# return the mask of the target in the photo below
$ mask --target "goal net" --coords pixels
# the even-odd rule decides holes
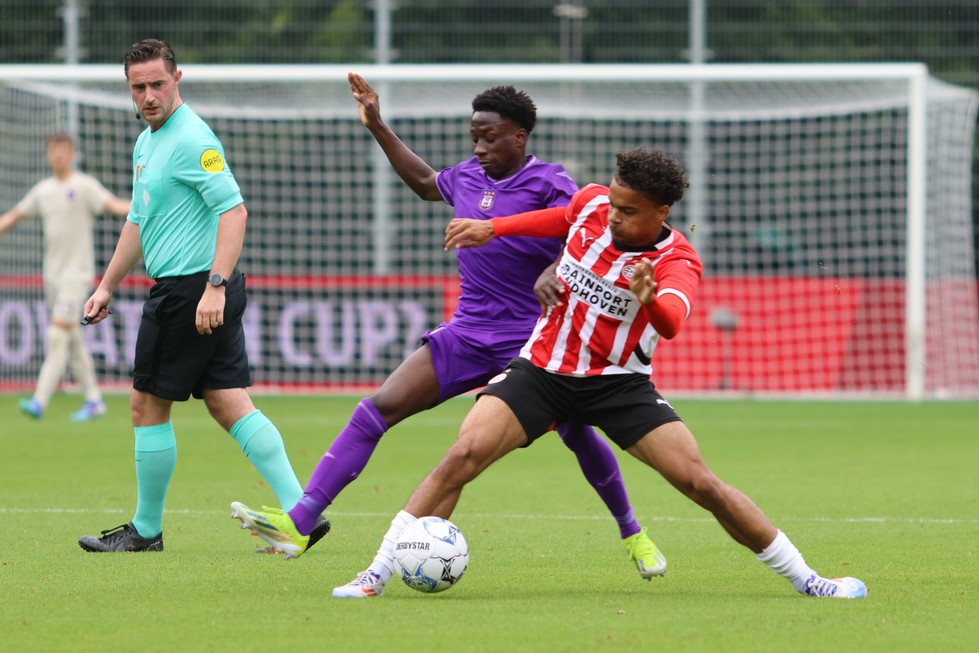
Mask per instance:
[[[706,262],[703,282],[684,333],[657,348],[653,379],[668,393],[940,397],[979,397],[979,317],[970,195],[977,94],[930,78],[922,65],[836,65],[630,66],[363,66],[355,68],[380,91],[382,115],[407,144],[437,170],[471,156],[470,99],[489,86],[511,83],[534,97],[539,114],[528,152],[565,165],[579,184],[610,181],[615,153],[641,145],[664,150],[682,161],[691,175],[688,195],[672,209],[672,224],[688,235]],[[249,207],[249,230],[239,266],[247,273],[251,300],[246,316],[248,351],[257,386],[288,391],[361,390],[377,385],[417,345],[420,334],[451,316],[458,290],[456,260],[440,246],[450,207],[421,201],[402,184],[360,123],[343,68],[330,66],[183,66],[182,98],[207,120],[221,139]],[[77,133],[82,167],[122,197],[131,191],[131,146],[145,125],[135,117],[120,66],[0,66],[0,207],[14,205],[45,172],[44,137],[56,129]],[[0,240],[0,390],[29,391],[43,358],[47,311],[41,294],[41,221],[28,220]],[[119,288],[111,320],[84,330],[103,381],[127,386],[142,302],[150,283],[140,267]],[[122,223],[104,216],[96,224],[97,268],[104,271]]]

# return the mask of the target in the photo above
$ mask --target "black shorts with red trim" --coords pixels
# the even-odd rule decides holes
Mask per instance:
[[[495,396],[505,402],[515,414],[531,442],[553,428],[554,424],[568,421],[592,425],[600,429],[622,449],[628,448],[654,429],[666,423],[681,420],[674,409],[657,391],[648,377],[637,374],[623,374],[599,376],[577,377],[556,374],[540,369],[524,358],[515,358],[502,373],[490,381],[488,386],[478,394]]]
[[[236,270],[227,282],[223,325],[216,327],[211,334],[199,334],[196,329],[196,310],[207,284],[208,272],[179,277],[161,278],[151,287],[149,298],[144,305],[136,344],[133,388],[163,399],[185,401],[192,395],[200,400],[204,389],[246,388],[251,385],[242,321],[247,302],[244,275]]]

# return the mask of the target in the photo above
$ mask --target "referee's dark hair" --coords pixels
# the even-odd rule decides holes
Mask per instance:
[[[170,45],[164,41],[156,39],[144,39],[131,45],[124,58],[124,70],[128,80],[128,70],[130,65],[161,59],[165,62],[167,70],[170,74],[174,74],[177,69],[175,55]]]

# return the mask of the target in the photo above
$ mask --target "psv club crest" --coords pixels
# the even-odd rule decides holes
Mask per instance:
[[[479,203],[479,209],[484,211],[488,211],[492,208],[494,204],[496,191],[488,190],[486,192],[485,190]]]

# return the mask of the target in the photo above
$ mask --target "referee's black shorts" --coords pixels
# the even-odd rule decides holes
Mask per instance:
[[[638,374],[574,377],[550,373],[521,358],[515,358],[479,395],[488,394],[503,400],[515,414],[531,443],[552,428],[554,424],[567,421],[592,425],[600,429],[622,449],[626,449],[652,430],[666,423],[681,420],[674,409],[657,391],[648,377]]]
[[[144,306],[136,344],[133,388],[163,399],[185,401],[192,395],[200,400],[204,389],[246,388],[251,384],[242,320],[246,305],[245,277],[236,269],[227,283],[223,325],[216,327],[210,335],[200,335],[196,329],[196,309],[207,284],[208,271],[188,276],[161,278],[156,281]]]

